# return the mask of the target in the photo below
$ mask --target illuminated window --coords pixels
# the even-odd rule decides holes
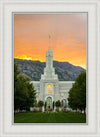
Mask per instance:
[[[52,94],[52,86],[53,85],[49,84],[47,86],[47,94]]]

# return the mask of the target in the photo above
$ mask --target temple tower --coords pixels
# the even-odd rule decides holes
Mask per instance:
[[[55,69],[53,67],[53,51],[52,53],[50,45],[50,41],[51,37],[49,32],[49,47],[47,52],[46,50],[46,67],[44,69],[44,73],[45,74],[41,75],[41,79],[58,79],[58,77],[55,73]]]

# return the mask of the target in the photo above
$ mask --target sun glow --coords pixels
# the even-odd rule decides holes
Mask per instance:
[[[13,57],[16,59],[30,60],[35,61],[46,62],[46,60],[44,59],[37,58],[33,58],[23,54],[24,55]],[[72,62],[70,62],[66,60],[61,60],[57,59],[59,60],[53,60],[55,61],[64,62],[68,62],[76,66],[79,66],[85,69],[86,69],[86,66],[82,64],[79,65]]]
[[[20,55],[22,56],[17,56],[13,58],[26,60],[31,60],[36,61],[45,62],[45,61],[38,59],[40,58],[35,58],[29,57],[26,55]]]

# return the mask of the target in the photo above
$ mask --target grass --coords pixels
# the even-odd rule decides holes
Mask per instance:
[[[86,123],[86,115],[84,114],[77,113],[73,112],[69,112],[65,113],[64,112],[54,113],[56,112],[48,113],[38,113],[27,112],[23,113],[18,113],[14,115],[14,123]]]

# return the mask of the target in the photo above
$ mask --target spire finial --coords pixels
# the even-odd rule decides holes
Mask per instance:
[[[51,38],[51,35],[49,31],[49,38]]]
[[[49,33],[49,51],[50,49],[50,41],[51,35],[49,31]]]

